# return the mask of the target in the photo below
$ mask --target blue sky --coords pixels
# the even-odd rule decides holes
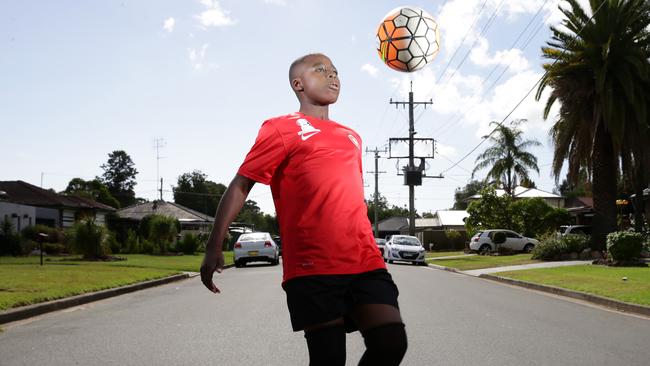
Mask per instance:
[[[73,177],[90,179],[99,174],[109,152],[120,149],[130,154],[138,170],[136,192],[139,197],[155,199],[157,170],[154,139],[164,139],[166,145],[161,149],[160,176],[164,178],[164,199],[172,200],[171,188],[180,174],[199,168],[213,181],[227,184],[235,174],[264,119],[297,110],[298,104],[288,85],[287,70],[292,60],[309,52],[322,52],[329,55],[339,70],[342,83],[340,99],[331,109],[330,118],[355,129],[362,136],[364,148],[385,147],[389,137],[405,137],[408,129],[407,112],[388,105],[389,99],[405,100],[412,80],[416,100],[434,99],[434,105],[425,111],[416,110],[418,136],[438,139],[437,159],[429,161],[428,175],[438,175],[471,150],[489,130],[489,121],[501,121],[542,75],[540,48],[549,37],[548,25],[559,23],[558,0],[453,0],[397,2],[389,1],[243,0],[132,1],[3,1],[0,5],[0,180],[24,180],[48,188],[62,191]],[[415,5],[429,12],[440,24],[442,48],[435,61],[423,70],[408,75],[384,67],[375,50],[375,29],[386,13],[401,5]],[[484,150],[485,144],[445,175],[445,179],[430,179],[416,189],[416,210],[424,212],[452,207],[454,188],[465,186],[477,154]],[[551,148],[547,135],[552,122],[542,120],[543,102],[535,102],[531,94],[509,119],[527,118],[525,137],[537,139],[544,145],[533,150],[539,159],[540,175],[532,174],[538,188],[551,191],[555,182],[550,176]],[[393,204],[403,206],[408,203],[408,189],[397,174],[396,160],[380,159],[380,191]],[[257,184],[250,196],[266,213],[274,213],[269,187]],[[366,173],[366,197],[374,192],[374,176]],[[364,171],[374,170],[373,154],[365,154]]]

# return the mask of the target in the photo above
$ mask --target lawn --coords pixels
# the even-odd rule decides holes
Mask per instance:
[[[440,252],[427,252],[426,255],[426,259],[442,257],[449,256],[455,256],[464,255],[464,251],[442,251]]]
[[[117,256],[128,258],[126,261],[120,261],[100,263],[99,264],[122,267],[138,267],[145,268],[166,269],[180,271],[198,272],[203,258],[203,254],[175,256],[161,256],[141,254],[121,254]],[[10,257],[4,256],[0,258],[0,265],[11,264],[40,264],[40,257],[36,256],[22,257]],[[78,257],[64,257],[54,256],[52,257],[45,257],[44,264],[48,265],[64,263],[68,264],[77,263],[90,263],[78,260]],[[226,265],[233,263],[233,254],[231,250],[224,253]]]
[[[159,256],[136,254],[126,254],[121,256],[126,257],[127,261],[103,262],[92,262],[82,261],[74,257],[47,257],[42,268],[40,264],[40,258],[35,256],[25,257],[0,257],[0,310],[4,310],[13,307],[37,303],[104,289],[112,288],[163,277],[185,271],[198,272],[203,255]],[[232,252],[224,252],[225,264],[233,264]]]
[[[6,264],[0,265],[0,277],[2,281],[0,285],[0,311],[13,307],[32,304],[71,296],[135,283],[168,276],[179,272],[174,270],[143,268],[126,268],[92,263],[94,264],[50,264],[45,266],[26,264]]]
[[[448,259],[443,259],[435,260],[434,264],[442,266],[454,268],[460,270],[469,270],[508,266],[542,262],[537,260],[532,260],[530,254],[517,254],[515,255],[491,256],[484,256],[480,255],[476,256],[467,256],[466,258]]]
[[[581,265],[564,267],[504,272],[500,272],[495,275],[519,280],[569,289],[614,299],[626,302],[650,306],[650,267],[611,267],[595,265]],[[627,281],[622,281],[623,277],[627,277]]]

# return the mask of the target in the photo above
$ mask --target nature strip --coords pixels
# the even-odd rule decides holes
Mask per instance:
[[[185,279],[190,277],[190,273],[183,273],[167,277],[104,290],[82,294],[46,302],[19,307],[0,312],[0,324],[3,324],[20,320],[50,312],[84,304],[136,291]]]
[[[650,307],[642,305],[628,303],[599,296],[552,286],[543,285],[524,281],[501,277],[489,274],[482,274],[478,277],[504,283],[559,295],[581,300],[593,303],[625,312],[633,313],[646,316],[650,316]]]

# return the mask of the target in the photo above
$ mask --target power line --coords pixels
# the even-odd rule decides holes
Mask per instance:
[[[545,74],[543,74],[533,85],[530,89],[524,96],[504,118],[498,123],[496,127],[477,144],[474,148],[455,163],[440,173],[441,175],[452,169],[459,164],[475,151],[499,128],[503,126],[503,124],[507,119],[523,102],[543,79]],[[592,15],[582,28],[577,32],[574,38],[577,38],[579,35],[601,9],[606,2],[604,0],[596,11]],[[558,61],[561,57],[557,57],[551,66],[554,66]],[[559,56],[562,56],[566,51],[566,49],[563,49]]]

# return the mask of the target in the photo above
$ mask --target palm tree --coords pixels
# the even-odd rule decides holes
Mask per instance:
[[[492,141],[492,146],[488,148],[476,158],[476,165],[472,173],[472,179],[476,172],[487,167],[491,167],[485,179],[487,181],[491,178],[502,183],[504,188],[510,195],[514,195],[514,189],[517,184],[517,178],[521,181],[523,180],[530,181],[529,172],[531,169],[539,173],[539,169],[537,165],[537,158],[532,154],[526,151],[527,148],[541,145],[537,140],[527,140],[523,141],[522,132],[517,126],[524,120],[512,121],[511,127],[491,121],[490,125],[496,125],[494,131],[489,135],[483,137]]]
[[[592,249],[604,250],[606,234],[616,229],[616,184],[619,159],[624,148],[629,147],[635,149],[636,163],[642,161],[648,134],[648,87],[650,80],[650,36],[647,28],[650,24],[650,4],[645,0],[590,0],[591,18],[576,0],[567,0],[571,8],[561,9],[566,18],[562,24],[565,29],[551,26],[552,38],[542,50],[543,56],[552,62],[543,65],[545,72],[536,95],[538,101],[546,87],[552,87],[544,112],[545,120],[556,100],[561,103],[559,114],[550,132],[554,147],[553,172],[557,181],[565,160],[568,160],[568,179],[572,184],[577,182],[580,168],[587,168],[593,178],[593,196],[595,212]]]

